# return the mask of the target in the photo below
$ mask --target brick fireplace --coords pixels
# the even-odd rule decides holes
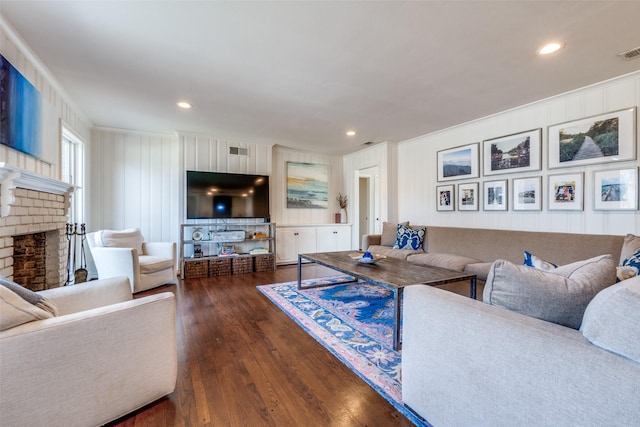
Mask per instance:
[[[68,218],[69,199],[74,188],[69,184],[0,163],[0,274],[11,279],[32,290],[39,290],[53,288],[64,285],[67,279],[67,254],[68,242],[66,236],[66,225]]]

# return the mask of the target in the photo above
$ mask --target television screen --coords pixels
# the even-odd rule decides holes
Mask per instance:
[[[246,218],[269,218],[269,176],[211,172],[187,171],[186,185],[187,189],[187,219]]]

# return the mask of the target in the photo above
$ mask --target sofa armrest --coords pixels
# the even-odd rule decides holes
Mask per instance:
[[[633,425],[640,417],[640,365],[618,355],[607,352],[589,343],[579,331],[526,316],[425,285],[407,286],[404,295],[402,365],[403,370],[402,393],[404,403],[424,417],[433,425],[507,426],[520,425],[553,426],[608,425],[614,420],[616,425]]]
[[[132,248],[100,247],[95,247],[91,249],[91,254],[95,263],[99,278],[101,279],[119,276],[128,276],[130,283],[135,283],[139,280],[140,270],[137,250]]]
[[[42,291],[38,293],[54,302],[58,310],[59,316],[131,300],[132,296],[130,282],[126,276],[116,277],[92,281],[70,286],[66,286]]]
[[[177,246],[175,242],[143,242],[142,246],[144,255],[157,256],[167,258],[177,259]]]
[[[0,425],[37,425],[58,426],[81,425],[103,425],[172,392],[175,388],[177,372],[176,312],[175,296],[171,293],[163,293],[81,312],[28,323],[0,332]]]
[[[363,235],[362,237],[361,244],[361,248],[363,251],[367,251],[370,246],[375,245],[380,245],[381,243],[381,234],[371,234],[367,235]]]

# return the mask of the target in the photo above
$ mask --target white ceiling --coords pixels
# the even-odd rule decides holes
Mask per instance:
[[[202,133],[234,142],[265,142],[322,153],[342,154],[359,150],[364,142],[399,141],[488,115],[640,69],[640,60],[625,61],[616,54],[640,46],[640,1],[268,1],[0,1],[0,13],[39,57],[74,101],[96,126],[146,131]],[[538,57],[535,52],[543,43],[557,39],[567,44],[564,50],[548,57]],[[180,111],[174,104],[184,98],[195,105],[191,111]],[[355,137],[344,136],[349,128],[358,131]]]

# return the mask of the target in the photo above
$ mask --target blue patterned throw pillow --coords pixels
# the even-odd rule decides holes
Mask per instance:
[[[399,224],[397,227],[397,236],[396,241],[393,247],[395,249],[406,249],[419,250],[422,248],[424,237],[426,232],[426,228],[412,229],[406,226]]]
[[[556,264],[549,262],[543,260],[527,251],[524,251],[524,260],[523,264],[527,266],[535,268],[540,270],[549,271],[554,269],[558,267]]]
[[[622,262],[622,266],[626,267],[630,267],[636,270],[636,275],[640,274],[640,249],[638,249],[631,255]]]

